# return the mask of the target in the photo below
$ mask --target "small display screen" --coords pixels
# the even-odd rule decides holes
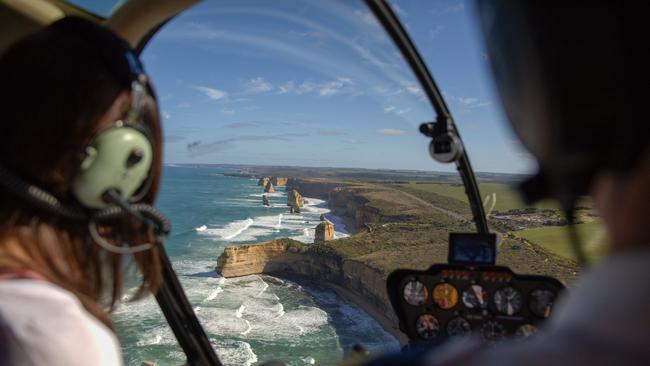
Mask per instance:
[[[484,234],[462,233],[451,233],[449,239],[449,249],[448,262],[451,264],[465,264],[492,265],[495,263],[496,253],[496,234]]]

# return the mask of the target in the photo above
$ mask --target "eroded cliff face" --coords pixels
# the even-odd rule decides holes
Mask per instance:
[[[273,185],[277,187],[280,186],[286,186],[286,185],[288,178],[284,177],[271,177],[271,180],[270,180]]]
[[[298,178],[289,178],[286,183],[286,191],[297,190],[303,196],[323,199],[327,199],[331,190],[342,185],[340,183]]]
[[[393,221],[389,218],[381,214],[380,210],[373,207],[367,206],[368,200],[359,194],[354,188],[348,187],[336,187],[329,192],[328,202],[331,209],[336,215],[346,218],[353,221],[355,228],[349,228],[356,232],[367,229],[369,225]]]
[[[361,262],[353,260],[342,260],[322,254],[310,253],[289,244],[285,240],[281,239],[257,244],[229,247],[218,257],[216,271],[224,277],[236,277],[257,274],[296,275],[342,287],[359,296],[378,314],[380,314],[396,326],[398,321],[392,310],[386,291],[386,274]]]
[[[291,253],[290,249],[285,243],[275,240],[259,244],[245,245],[237,247],[227,247],[222,254],[218,257],[216,270],[224,277],[236,277],[254,274],[265,273],[268,269],[266,268],[272,258],[276,258],[280,256],[288,257]]]

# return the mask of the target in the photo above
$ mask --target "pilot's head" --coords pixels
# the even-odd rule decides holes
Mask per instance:
[[[647,41],[648,23],[640,9],[631,2],[592,1],[546,2],[507,0],[478,0],[478,8],[491,64],[507,116],[517,134],[539,163],[540,173],[522,187],[529,202],[545,198],[558,199],[566,211],[570,212],[580,196],[591,194],[610,231],[611,245],[620,247],[644,240],[650,243],[647,220],[647,204],[650,200],[650,121],[648,109],[650,74],[650,53]]]
[[[53,194],[64,204],[89,209],[83,202],[84,197],[73,188],[87,168],[102,158],[94,155],[108,154],[119,157],[126,152],[116,150],[105,152],[93,144],[103,132],[130,118],[128,114],[133,111],[133,68],[140,65],[124,41],[105,28],[87,21],[73,18],[59,21],[13,44],[0,58],[0,107],[2,122],[0,126],[0,165],[25,181]],[[109,322],[99,302],[107,293],[114,303],[121,291],[121,270],[120,255],[103,251],[89,240],[87,226],[27,203],[22,198],[0,189],[0,267],[28,269],[40,274],[50,281],[76,294],[90,312],[104,322]],[[152,203],[158,191],[161,169],[161,131],[158,111],[150,85],[144,85],[149,91],[138,100],[142,103],[137,119],[146,135],[148,152],[134,151],[135,155],[149,154],[142,181],[136,180],[130,185],[147,186],[140,193],[139,202]],[[142,289],[158,286],[159,278],[158,252],[156,248],[135,255],[135,259],[144,276]],[[151,234],[136,223],[129,222],[118,227],[104,227],[99,230],[118,241],[149,241]],[[130,157],[126,165],[138,165],[143,156]],[[125,169],[124,177],[131,173]]]

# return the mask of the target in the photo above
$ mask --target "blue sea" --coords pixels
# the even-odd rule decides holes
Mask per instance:
[[[286,204],[287,197],[283,187],[269,194],[270,207],[262,206],[262,190],[255,179],[222,176],[237,170],[204,166],[165,166],[161,191],[157,206],[171,219],[173,230],[165,245],[186,293],[224,365],[250,366],[272,359],[284,360],[288,365],[330,365],[336,363],[356,342],[371,350],[397,350],[398,342],[370,317],[331,291],[314,284],[306,285],[265,275],[257,275],[227,279],[219,277],[215,271],[216,261],[225,247],[258,242],[287,236],[308,243],[313,243],[314,229],[323,213],[335,226],[335,237],[348,236],[340,219],[330,213],[325,201],[308,197],[301,214],[289,214]],[[182,365],[184,356],[152,296],[136,302],[128,302],[129,293],[113,315],[126,365],[140,365],[144,360],[154,361],[158,365]]]

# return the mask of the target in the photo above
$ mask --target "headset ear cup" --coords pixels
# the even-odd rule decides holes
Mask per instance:
[[[124,200],[129,200],[137,190],[143,186],[149,175],[153,159],[153,151],[152,144],[146,133],[132,126],[125,126],[118,124],[103,131],[95,137],[86,150],[88,155],[83,161],[78,174],[73,181],[72,191],[77,200],[84,206],[91,209],[101,209],[110,205],[103,199],[104,194],[109,190],[117,191]]]

